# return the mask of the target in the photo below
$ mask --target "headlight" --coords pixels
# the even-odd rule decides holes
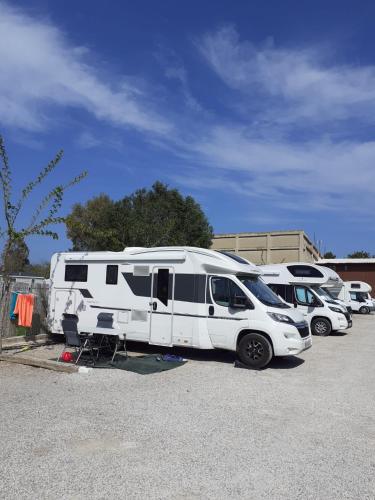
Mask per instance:
[[[339,313],[344,314],[344,313],[341,309],[337,307],[333,307],[329,306],[329,308],[331,311]]]
[[[283,314],[271,312],[266,313],[274,320],[278,322],[293,324],[294,324],[294,321],[288,316]]]

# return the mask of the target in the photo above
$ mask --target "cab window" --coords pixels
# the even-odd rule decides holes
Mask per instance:
[[[221,277],[211,277],[211,288],[213,300],[217,304],[228,308],[232,300],[235,296],[244,300],[244,304],[246,302],[247,298],[243,291],[240,288],[240,287],[231,280],[227,278]]]
[[[316,298],[314,294],[308,288],[301,286],[296,286],[295,289],[295,294],[297,302],[304,305],[316,305]]]
[[[212,295],[214,300],[217,304],[225,307],[229,307],[230,297],[229,281],[227,278],[213,277],[211,280],[211,285]]]

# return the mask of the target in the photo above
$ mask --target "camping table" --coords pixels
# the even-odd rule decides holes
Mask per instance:
[[[97,346],[97,359],[99,358],[100,350],[105,347],[109,347],[111,349],[113,344],[112,343],[114,340],[114,347],[111,360],[112,363],[117,353],[122,341],[123,341],[124,349],[126,355],[127,355],[126,340],[126,336],[125,332],[120,332],[112,331],[108,328],[95,327],[90,329],[90,336],[95,336],[99,338],[99,342]],[[85,332],[81,331],[78,333],[83,334],[87,334],[87,328]],[[106,345],[102,345],[105,341]]]

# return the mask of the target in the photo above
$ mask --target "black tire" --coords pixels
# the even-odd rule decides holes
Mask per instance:
[[[370,312],[369,308],[366,306],[361,306],[359,310],[360,314],[369,314]]]
[[[314,335],[321,336],[327,336],[331,333],[332,329],[331,323],[325,318],[316,318],[312,321],[311,326],[311,330]]]
[[[248,333],[240,341],[238,345],[237,351],[240,361],[250,368],[255,369],[261,369],[268,365],[273,356],[273,350],[270,341],[262,335],[257,333]]]

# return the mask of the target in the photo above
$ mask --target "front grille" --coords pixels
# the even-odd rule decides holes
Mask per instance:
[[[349,306],[347,306],[347,310],[350,315],[352,314],[352,308]]]
[[[309,327],[306,325],[302,326],[301,327],[297,326],[298,331],[302,339],[303,338],[308,337],[310,334]]]
[[[348,324],[351,319],[350,314],[348,312],[344,312],[345,318],[346,318],[348,322]]]

